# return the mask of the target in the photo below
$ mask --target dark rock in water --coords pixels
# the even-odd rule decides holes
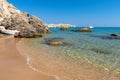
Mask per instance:
[[[56,46],[61,46],[72,45],[66,42],[61,41],[65,38],[54,37],[56,38],[45,38],[45,43],[49,45]]]
[[[60,42],[64,39],[63,38],[57,37],[53,38],[45,38],[45,43],[48,44],[51,42]]]
[[[65,38],[58,37],[54,37],[56,38],[45,38],[45,41],[61,41]]]
[[[119,40],[120,38],[120,36],[113,36],[101,35],[90,35],[90,37],[94,37],[102,39],[113,40],[114,39]]]
[[[120,38],[120,34],[112,34],[109,36],[119,36]]]
[[[117,40],[118,39],[119,41],[120,37],[118,36],[104,36],[100,38],[105,39],[110,39],[108,40],[116,39]]]
[[[97,53],[104,54],[109,54],[110,52],[102,49],[92,48],[93,49],[89,49]]]
[[[64,30],[65,31],[69,29],[68,27],[61,27],[60,30]]]
[[[94,32],[88,28],[83,28],[79,30],[71,30],[74,32]]]

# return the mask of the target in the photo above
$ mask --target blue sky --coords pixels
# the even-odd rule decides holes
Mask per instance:
[[[49,23],[67,23],[74,24],[78,26],[88,26],[90,25],[102,27],[102,26],[115,27],[113,26],[120,27],[120,0],[8,0],[9,2],[13,4],[19,9],[24,12],[28,12],[29,13],[37,16],[41,18],[44,22]]]

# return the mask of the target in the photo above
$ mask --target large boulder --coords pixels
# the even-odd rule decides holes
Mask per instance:
[[[79,30],[73,30],[73,32],[91,32],[93,31],[88,28],[83,28]]]
[[[16,34],[15,33],[15,37],[28,37],[26,38],[31,37],[37,37],[41,35],[43,33],[50,33],[49,29],[48,28],[44,23],[43,21],[38,18],[34,16],[29,15],[31,14],[21,12],[21,11],[16,8],[11,4],[6,1],[8,0],[0,0],[0,26],[4,26],[6,30],[7,29],[12,30],[17,30],[20,32]]]
[[[113,36],[120,37],[120,34],[112,34],[109,36]]]
[[[47,26],[38,18],[34,16],[29,16],[29,14],[25,13],[21,13],[17,14],[14,14],[9,17],[5,17],[0,23],[1,26],[5,26],[5,29],[16,30],[21,31],[14,36],[17,37],[27,37],[25,38],[32,37],[38,37],[42,35],[42,33],[49,33],[50,32]]]
[[[0,0],[0,18],[8,17],[9,16],[13,14],[20,13],[20,10],[19,10],[14,6],[8,2],[7,1],[9,0]]]
[[[62,27],[59,29],[65,31],[69,29],[68,27]]]
[[[13,29],[18,29],[18,25],[20,27],[26,27],[26,24],[28,26],[29,25],[28,21],[28,17],[26,13],[20,13],[18,14],[14,14],[8,17],[4,17],[4,18],[0,23],[1,26],[5,26],[6,29],[15,30]]]
[[[42,37],[42,35],[37,33],[36,33],[28,28],[24,28],[26,29],[22,29],[19,33],[17,33],[13,36],[16,38],[31,38]]]
[[[37,29],[35,30],[39,33],[50,33],[50,32],[48,28],[44,23],[44,22],[35,16],[31,16],[29,19],[29,24],[33,25],[33,27]]]

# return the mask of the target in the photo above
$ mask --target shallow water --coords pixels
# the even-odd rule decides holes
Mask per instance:
[[[43,72],[49,75],[54,75],[58,76],[62,80],[120,80],[120,39],[118,38],[109,38],[109,35],[113,33],[120,33],[120,28],[93,28],[94,32],[90,33],[78,33],[70,31],[60,31],[59,28],[53,29],[52,27],[52,34],[47,35],[46,33],[43,38],[31,39],[24,39],[24,40],[20,42],[19,46],[22,45],[20,46],[24,45],[24,51],[21,47],[20,49],[30,58],[31,64],[31,65],[39,71]],[[61,46],[52,46],[45,44],[45,39],[52,38],[57,38],[56,37],[63,40],[62,41],[66,42],[71,45]]]

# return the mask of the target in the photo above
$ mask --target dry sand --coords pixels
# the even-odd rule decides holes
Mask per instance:
[[[22,56],[18,51],[16,47],[16,43],[20,41],[20,39],[9,38],[3,39],[0,38],[0,80],[55,80],[55,78],[53,77],[48,76],[38,72],[36,72],[31,69],[26,65],[26,61],[25,57]]]

